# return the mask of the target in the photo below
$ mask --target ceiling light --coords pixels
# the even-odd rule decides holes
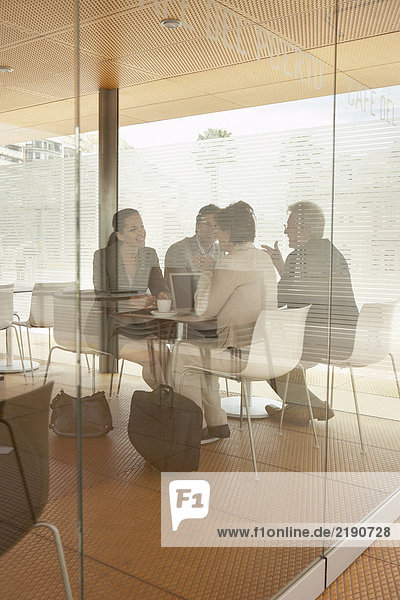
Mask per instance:
[[[180,21],[176,19],[164,19],[160,24],[164,27],[168,29],[172,29],[179,28],[181,25],[181,21]]]
[[[14,69],[12,67],[6,66],[0,66],[0,73],[9,73],[13,72]]]

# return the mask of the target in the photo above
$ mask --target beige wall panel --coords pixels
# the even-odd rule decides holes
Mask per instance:
[[[139,119],[135,119],[129,116],[120,113],[119,118],[119,124],[121,127],[143,123],[144,121]]]
[[[292,80],[295,73],[298,79],[301,73],[305,82],[308,82],[308,67],[312,77],[315,72],[325,74],[331,72],[332,68],[325,64],[315,62],[311,53],[296,54],[288,54],[286,59],[281,55],[278,69],[272,68],[270,59],[263,59],[259,61],[212,70],[194,74],[185,75],[174,79],[174,81],[190,86],[197,90],[207,93],[218,93],[238,89],[238,90],[259,85],[278,82],[289,78],[284,71],[290,72]],[[273,64],[277,64],[276,56]]]
[[[390,34],[357,41],[342,43],[338,45],[337,59],[338,63],[338,69],[342,71],[392,63],[400,60],[400,32]],[[333,65],[334,53],[334,47],[313,50],[314,55]]]
[[[310,12],[318,10],[322,7],[327,7],[334,6],[334,0],[288,0],[284,1],[280,0],[228,0],[223,3],[244,15],[260,22],[266,22],[281,18],[288,15],[297,14],[301,12]]]
[[[176,45],[125,56],[124,61],[130,61],[138,68],[159,73],[161,77],[173,77],[189,73],[197,72],[238,63],[245,61],[244,57],[239,54],[235,49],[226,48],[222,43],[214,41],[210,39],[204,38],[199,39],[194,42],[188,42],[184,44]]]
[[[84,106],[88,108],[93,109],[98,112],[99,97],[97,92],[93,94],[82,96],[80,98],[80,106],[82,107]]]
[[[176,84],[174,80],[160,80],[158,81],[121,89],[119,97],[119,104],[121,110],[128,108],[161,102],[165,102],[198,96],[198,92],[196,90]]]
[[[31,106],[34,110],[37,104],[39,106],[42,104],[53,100],[54,98],[44,95],[30,93],[26,91],[15,89],[2,85],[0,88],[0,119],[2,122],[4,114],[10,114],[10,111],[15,111],[22,106]]]
[[[117,12],[127,11],[127,10],[131,11],[136,8],[139,9],[139,0],[80,0],[80,16],[83,23],[89,20],[97,19],[104,16]],[[144,0],[144,5],[149,4],[154,0]]]
[[[357,90],[358,88],[356,81],[361,83],[361,84],[370,88],[375,88],[391,86],[400,84],[400,62],[399,62],[388,65],[384,65],[358,70],[351,70],[346,73],[351,79],[350,85],[352,90]]]
[[[72,98],[75,94],[75,78],[72,70],[67,70],[67,71],[46,75],[42,78],[27,78],[19,84],[19,89],[28,89],[34,93],[39,94],[44,94],[51,99],[59,99]],[[22,104],[19,106],[27,106],[27,104]]]
[[[160,25],[161,18],[158,18],[152,4],[148,7],[144,7],[140,10],[120,13],[97,21],[81,25],[80,32],[80,46],[82,50],[92,52],[107,58],[119,58],[123,60],[125,55],[183,43],[188,40],[195,39],[205,34],[206,28],[206,13],[203,9],[202,19],[194,19],[195,10],[187,10],[193,30],[183,27],[173,31],[166,29]],[[180,15],[180,2],[168,2],[168,15]],[[190,2],[188,6],[196,6]]]
[[[201,96],[201,97],[186,99],[187,100],[176,101],[124,110],[123,114],[134,118],[141,119],[146,122],[180,117],[192,115],[240,108],[241,106],[233,102],[228,101],[224,99],[211,96]]]
[[[25,40],[29,37],[34,37],[34,34],[30,34],[25,31],[18,28],[7,23],[0,23],[0,44],[3,49],[9,46],[14,46],[15,44]]]
[[[10,81],[14,87],[23,87],[26,80],[41,79],[51,74],[69,71],[74,72],[74,53],[73,49],[57,43],[50,39],[42,38],[30,41],[11,48],[0,51],[0,63],[13,66],[14,72],[3,77],[2,80],[7,85]]]
[[[81,96],[97,92],[101,87],[111,89],[132,86],[154,80],[155,76],[153,74],[140,71],[116,61],[99,59],[86,54],[81,54],[81,66],[80,89]]]
[[[301,68],[307,69],[307,58],[299,65],[299,53],[288,53],[286,63],[281,55],[279,70],[271,68],[269,60],[251,61],[257,57],[257,22],[265,23],[265,27],[280,34],[298,46],[315,46],[332,42],[334,0],[213,0],[211,14],[215,16],[216,5],[219,13],[220,33],[217,42],[206,37],[207,0],[189,0],[185,18],[193,27],[169,31],[160,27],[153,0],[143,0],[144,7],[139,7],[139,0],[80,0],[81,18],[81,53],[80,94],[91,98],[81,104],[82,117],[97,114],[97,94],[100,87],[121,88],[121,106],[134,112],[125,112],[124,119],[150,120],[252,105],[331,93],[329,72],[333,61],[333,46],[314,50],[313,54],[323,61],[323,87],[318,91],[304,74],[304,82],[296,81]],[[0,63],[14,66],[14,73],[1,75],[0,100],[0,118],[6,124],[28,128],[46,122],[60,122],[72,118],[74,108],[62,103],[58,106],[52,100],[74,97],[74,0],[3,0],[0,4]],[[339,0],[339,40],[367,36],[364,40],[340,43],[338,50],[338,67],[366,85],[375,87],[399,84],[400,33],[386,33],[400,28],[399,0]],[[168,4],[168,16],[180,18],[180,0],[170,0]],[[222,22],[224,13],[227,17],[226,42],[233,44],[231,49],[222,43]],[[241,30],[238,38],[236,14],[241,15]],[[271,49],[268,45],[263,54],[270,55]],[[235,13],[226,12],[225,7],[230,7]]]
[[[339,4],[337,15],[337,38],[339,42],[359,39],[391,32],[399,28],[399,19],[398,0],[385,0],[385,2],[373,0],[361,2],[343,2]],[[285,16],[268,22],[268,26],[284,38],[303,48],[309,49],[334,44],[336,35],[336,11],[333,1],[330,6],[322,4],[313,10],[302,12],[289,13]]]
[[[48,123],[55,121],[60,120],[73,116],[75,108],[73,99],[56,102],[52,102],[33,107],[22,109],[15,111],[0,114],[0,120],[4,123],[20,127],[36,125]]]
[[[334,80],[333,75],[323,75],[321,89],[317,90],[313,85],[308,85],[298,81],[283,81],[277,84],[264,85],[242,90],[238,90],[219,94],[218,96],[226,100],[240,104],[245,107],[290,101],[322,96],[331,95],[334,89]],[[337,80],[337,89],[338,93],[342,93],[347,92],[347,78],[343,75],[339,74]]]
[[[20,0],[3,0],[0,4],[0,19],[24,29],[26,31],[42,35],[55,30],[65,27],[73,27],[74,21],[74,14],[75,0],[38,0],[34,1]]]
[[[321,46],[334,44],[335,36],[335,30],[334,26],[335,14],[334,6],[328,6],[305,12],[291,14],[285,17],[270,21],[266,24],[273,32],[285,39],[290,41],[295,45],[303,49],[312,49]]]
[[[51,132],[53,136],[68,135],[74,133],[75,125],[75,119],[72,115],[71,118],[47,124],[46,125]],[[80,131],[93,131],[98,129],[98,115],[89,115],[87,116],[81,116],[80,123]]]

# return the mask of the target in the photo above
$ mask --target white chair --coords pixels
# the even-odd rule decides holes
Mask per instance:
[[[344,368],[349,368],[361,447],[361,452],[364,453],[364,448],[358,400],[356,392],[353,368],[364,367],[377,363],[384,359],[389,355],[391,359],[398,394],[400,399],[400,386],[395,361],[393,355],[390,351],[390,346],[393,316],[398,302],[391,302],[389,303],[378,303],[364,304],[361,308],[357,324],[354,347],[351,355],[346,360],[332,360],[330,364],[332,365],[332,379],[333,381],[335,367]]]
[[[18,335],[17,330],[12,323],[14,314],[13,309],[13,302],[14,284],[9,284],[7,285],[0,285],[0,330],[6,330],[6,335],[8,335],[7,330],[11,329],[14,331],[17,341],[22,368],[26,381],[26,375],[22,351]]]
[[[45,371],[44,382],[46,382],[53,351],[57,349],[77,353],[78,349],[78,306],[77,295],[72,292],[62,292],[54,294],[54,338],[56,345],[52,346],[49,353]],[[95,393],[95,357],[102,355],[113,356],[109,353],[101,350],[102,344],[101,339],[103,312],[101,303],[96,300],[95,291],[82,291],[80,295],[80,349],[80,354],[92,355],[92,393]],[[111,390],[113,376],[111,374]]]
[[[181,389],[184,376],[189,372],[200,372],[237,381],[241,384],[241,423],[243,400],[246,409],[252,457],[255,471],[257,474],[257,467],[252,426],[249,408],[249,382],[254,381],[266,381],[287,374],[287,383],[289,379],[289,374],[299,363],[302,354],[305,323],[310,306],[297,309],[283,310],[262,310],[255,325],[250,346],[239,351],[243,367],[240,371],[230,372],[208,368],[185,365],[181,375],[179,390]],[[309,401],[309,407],[316,447],[318,447],[318,440],[313,419],[311,403]],[[210,364],[212,364],[213,351],[211,348],[209,356]],[[287,385],[283,403],[286,399]]]
[[[45,527],[52,532],[57,551],[67,600],[73,600],[69,577],[59,530],[52,522],[39,520],[48,501],[49,489],[49,458],[48,439],[49,405],[52,389],[52,383],[24,394],[2,401],[0,405],[0,446],[10,448],[11,452],[0,454],[0,556],[16,545],[21,540],[34,528]],[[37,535],[34,544],[42,544],[45,538]],[[29,578],[25,583],[29,587]],[[35,545],[31,550],[35,553]]]
[[[54,324],[54,293],[62,290],[66,288],[72,289],[75,283],[67,283],[53,282],[51,283],[35,283],[33,288],[32,293],[29,317],[26,321],[21,321],[16,313],[18,320],[14,320],[13,325],[19,326],[20,332],[21,344],[23,355],[24,353],[22,330],[23,326],[26,330],[27,339],[32,379],[34,376],[30,335],[30,328],[48,328],[49,352],[51,348],[51,329]]]

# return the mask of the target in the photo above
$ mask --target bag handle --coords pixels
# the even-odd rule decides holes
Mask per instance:
[[[168,385],[163,384],[158,387],[158,397],[159,403],[161,406],[161,401],[164,397],[165,402],[168,398],[170,401],[170,407],[174,406],[173,405],[174,397],[174,391],[172,387]]]
[[[153,378],[155,381],[160,380],[161,384],[168,385],[167,380],[168,378],[165,371],[168,371],[168,358],[167,349],[163,343],[160,336],[156,337],[147,337],[147,343],[148,351],[150,362],[150,366]],[[158,363],[156,360],[154,348],[154,344],[158,341],[158,348],[159,352],[158,357]]]

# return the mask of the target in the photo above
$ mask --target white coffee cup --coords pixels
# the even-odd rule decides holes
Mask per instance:
[[[158,300],[157,301],[157,307],[159,312],[162,313],[167,313],[170,311],[171,305],[171,299],[160,299]]]

